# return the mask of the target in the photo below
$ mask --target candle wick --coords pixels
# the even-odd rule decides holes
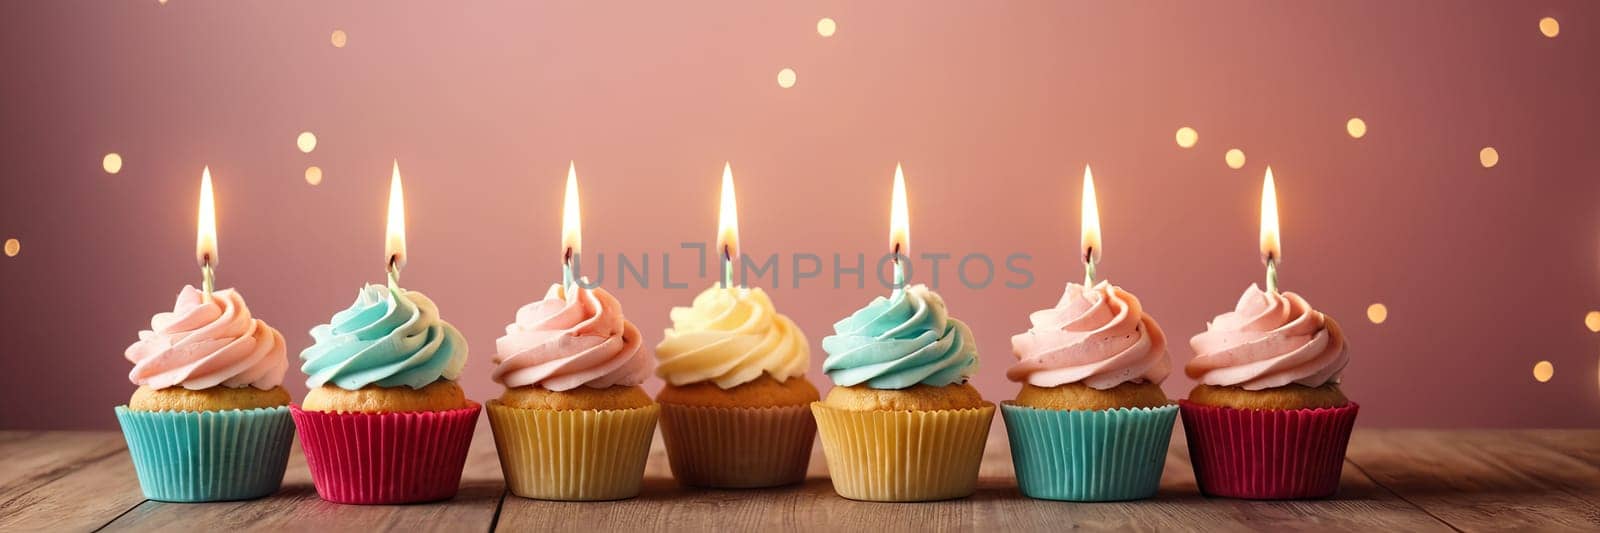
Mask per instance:
[[[1090,246],[1084,248],[1083,260],[1085,267],[1085,276],[1084,287],[1093,287],[1096,274],[1096,263],[1094,260],[1094,248]]]
[[[1275,256],[1269,255],[1266,260],[1266,277],[1267,293],[1276,295],[1279,292],[1278,283],[1277,260]]]
[[[563,298],[568,297],[573,291],[576,280],[573,270],[573,264],[576,259],[576,253],[573,248],[569,246],[564,249],[562,264],[563,282],[562,280]]]
[[[730,244],[723,244],[721,253],[722,259],[723,281],[723,288],[729,288],[733,286],[733,252]]]
[[[386,268],[388,285],[391,290],[398,289],[400,272],[397,255],[391,255]]]

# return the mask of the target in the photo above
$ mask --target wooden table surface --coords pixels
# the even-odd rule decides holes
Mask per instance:
[[[1263,502],[1205,498],[1198,493],[1181,434],[1175,435],[1158,496],[1139,502],[1085,504],[1032,500],[1021,496],[1015,485],[1007,444],[999,430],[990,437],[977,494],[964,500],[914,504],[863,503],[835,496],[817,445],[809,478],[803,485],[769,490],[711,491],[680,488],[672,479],[659,438],[648,465],[643,493],[633,500],[595,503],[540,502],[508,495],[505,489],[486,422],[478,430],[458,497],[448,502],[398,506],[348,506],[319,501],[297,446],[291,458],[283,489],[273,496],[255,501],[174,505],[143,499],[120,432],[0,431],[0,531],[180,530],[441,530],[445,531],[542,530],[835,530],[1111,529],[1122,530],[1359,530],[1363,531],[1600,530],[1600,430],[1433,431],[1359,429],[1352,438],[1340,493],[1326,501]]]

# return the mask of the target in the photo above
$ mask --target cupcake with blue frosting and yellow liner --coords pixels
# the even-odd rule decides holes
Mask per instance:
[[[617,500],[638,495],[660,409],[639,385],[649,377],[653,361],[642,348],[642,335],[623,315],[620,303],[605,289],[552,285],[544,299],[523,306],[498,342],[493,379],[508,388],[501,398],[488,402],[488,412],[503,473],[510,491],[517,496],[546,500],[573,501]]]
[[[291,397],[281,385],[288,363],[282,334],[253,317],[236,290],[221,290],[207,296],[190,286],[179,293],[173,311],[157,314],[124,355],[134,366],[129,379],[139,387],[127,405],[115,408],[144,495],[151,500],[174,502],[201,502],[254,499],[275,493],[280,487],[294,434],[288,406]]]
[[[290,407],[319,497],[335,503],[374,504],[410,503],[447,499],[456,495],[480,406],[466,398],[457,381],[468,354],[464,339],[454,327],[440,319],[435,303],[420,292],[368,284],[349,308],[334,315],[331,322],[311,329],[315,344],[300,353],[310,390],[301,406]]]
[[[822,346],[829,354],[822,367],[836,385],[824,400],[812,404],[835,491],[845,498],[869,501],[900,502],[927,501],[967,497],[975,491],[978,472],[995,408],[966,381],[976,371],[978,354],[972,334],[964,323],[949,317],[943,299],[923,285],[915,285],[879,298],[833,326],[836,334],[823,339]]]
[[[1132,294],[1103,281],[1090,288],[1070,282],[1056,307],[1031,314],[1032,329],[1011,338],[1017,363],[1008,370],[1007,377],[1024,385],[1016,400],[1001,405],[1021,492],[1032,498],[1074,501],[1115,501],[1148,498],[1157,492],[1178,407],[1166,397],[1159,385],[1171,371],[1165,335]]]
[[[662,432],[673,476],[685,485],[712,488],[758,488],[803,482],[817,428],[809,407],[820,395],[804,375],[809,365],[809,345],[803,333],[789,318],[777,312],[766,293],[759,288],[712,286],[698,295],[690,306],[671,310],[672,326],[656,349],[659,362],[658,373],[667,383],[656,399],[662,405]]]

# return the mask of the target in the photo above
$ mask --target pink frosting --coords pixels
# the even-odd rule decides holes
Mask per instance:
[[[239,388],[250,386],[267,391],[281,385],[288,365],[284,340],[280,333],[263,322],[253,318],[242,297],[233,289],[215,291],[209,303],[204,300],[203,293],[191,286],[185,286],[176,299],[173,311],[156,314],[151,321],[151,329],[139,332],[139,340],[128,347],[124,356],[135,365],[128,378],[135,384],[160,389],[175,386],[196,390],[220,386]]]
[[[496,367],[492,376],[495,381],[511,388],[535,385],[554,391],[570,390],[579,386],[599,388],[640,385],[652,372],[652,359],[642,351],[642,337],[636,327],[625,319],[618,301],[604,289],[576,288],[574,298],[567,298],[563,287],[558,284],[551,287],[543,300],[528,304],[518,310],[515,322],[506,327],[506,335],[497,339]]]
[[[1031,330],[1012,337],[1013,351],[1019,361],[1006,372],[1009,379],[1041,387],[1052,387],[1079,382],[1101,391],[1128,382],[1161,383],[1170,372],[1165,335],[1152,317],[1144,313],[1139,300],[1125,290],[1103,281],[1091,288],[1070,282],[1056,308],[1038,311],[1030,314]]]
[[[1288,385],[1292,383],[1313,387],[1337,381],[1348,360],[1346,340],[1337,322],[1320,312],[1313,310],[1303,298],[1294,293],[1267,294],[1252,283],[1237,303],[1235,310],[1218,316],[1208,324],[1206,331],[1193,337],[1190,342],[1196,354],[1186,367],[1186,374],[1204,384],[1218,386],[1239,386],[1249,391]]]

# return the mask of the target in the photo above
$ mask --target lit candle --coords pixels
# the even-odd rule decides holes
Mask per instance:
[[[202,289],[204,301],[210,304],[214,287],[214,267],[219,263],[213,188],[208,166],[203,169],[199,204],[196,252],[196,259],[202,271]]]
[[[732,286],[734,262],[739,256],[739,242],[735,191],[731,171],[731,164],[725,163],[722,179],[717,243],[717,249],[721,257],[721,263],[723,271],[723,287],[727,288]]]
[[[1262,259],[1266,266],[1266,285],[1268,294],[1274,294],[1278,293],[1277,266],[1282,259],[1282,248],[1281,244],[1275,186],[1272,170],[1267,167],[1263,185],[1261,206],[1260,247]]]
[[[396,160],[393,167],[387,215],[386,246],[386,268],[388,276],[388,284],[391,289],[398,288],[398,283],[400,272],[404,267],[407,259],[405,233],[404,202],[401,178]]]
[[[906,283],[904,271],[905,267],[901,261],[902,256],[909,258],[909,218],[905,182],[901,165],[897,163],[894,180],[891,213],[890,245],[894,267],[894,292],[900,291]]]
[[[575,162],[569,162],[569,170],[566,183],[563,210],[562,239],[562,255],[563,289],[570,293],[577,280],[574,273],[574,263],[581,252],[581,230],[579,200],[575,169]]]
[[[1081,213],[1081,238],[1080,242],[1083,262],[1085,266],[1085,276],[1084,287],[1093,287],[1096,273],[1096,265],[1100,258],[1102,251],[1101,234],[1096,195],[1090,166],[1086,165],[1083,179]]]

